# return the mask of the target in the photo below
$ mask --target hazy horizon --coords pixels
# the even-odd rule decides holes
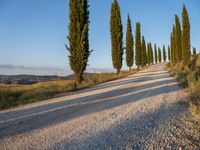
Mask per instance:
[[[65,76],[73,74],[73,73],[70,69],[66,68],[59,67],[41,66],[24,66],[20,65],[4,64],[0,64],[0,75],[52,75]],[[88,67],[86,71],[85,72],[92,73],[107,72],[111,72],[115,70],[111,68],[94,68]]]

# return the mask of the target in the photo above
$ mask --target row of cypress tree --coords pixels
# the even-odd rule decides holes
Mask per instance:
[[[134,63],[134,46],[135,48],[135,63],[138,68],[155,63],[162,62],[161,49],[154,45],[154,54],[153,52],[152,43],[146,43],[144,35],[141,38],[141,26],[139,22],[136,23],[135,40],[135,44],[133,39],[131,20],[130,16],[128,15],[127,23],[126,42],[126,48],[123,47],[123,36],[121,16],[120,8],[117,0],[114,0],[111,6],[110,25],[111,38],[112,56],[113,67],[116,69],[117,74],[119,74],[122,67],[124,49],[126,49],[126,63],[130,70]],[[68,26],[69,30],[68,41],[69,39],[69,46],[66,45],[66,47],[69,52],[69,63],[71,68],[74,73],[74,76],[77,82],[81,83],[83,80],[83,74],[88,64],[88,59],[92,51],[89,48],[89,34],[88,36],[89,28],[89,9],[88,0],[69,0],[69,17],[70,21]],[[181,44],[177,45],[176,46],[176,42],[178,42],[181,34],[184,45],[182,44],[183,51],[182,54],[189,55],[188,51],[189,44],[188,40],[190,36],[187,31],[189,30],[188,25],[189,21],[185,8],[183,15],[185,19],[183,21],[183,30],[182,34],[178,33],[180,32],[179,23],[176,16],[176,30],[173,26],[173,32],[171,35],[171,51],[169,47],[167,52],[172,54],[170,55],[168,54],[169,59],[173,61],[181,59],[181,54],[174,49],[180,50]],[[166,61],[166,51],[163,45],[163,60]]]
[[[190,23],[188,13],[186,8],[184,4],[182,11],[182,27],[181,29],[181,24],[178,15],[175,15],[175,25],[173,25],[173,26],[170,38],[170,47],[168,51],[169,59],[170,60],[172,64],[182,63],[185,67],[189,67],[190,61],[191,52],[190,49]],[[195,54],[196,54],[196,50],[194,47],[193,52]]]
[[[110,25],[111,38],[112,54],[112,58],[113,66],[116,70],[116,71],[118,75],[120,71],[122,66],[123,56],[123,50],[126,49],[126,64],[129,68],[130,71],[134,63],[134,46],[135,48],[135,63],[137,66],[139,70],[140,67],[144,67],[148,64],[149,65],[159,62],[156,60],[162,61],[161,52],[160,47],[157,55],[157,48],[155,43],[154,48],[154,54],[153,51],[152,45],[153,44],[149,43],[146,44],[145,38],[143,35],[141,38],[141,27],[140,22],[136,22],[135,40],[135,44],[132,32],[131,19],[129,15],[128,14],[127,21],[126,42],[126,46],[127,47],[123,48],[123,36],[122,25],[120,9],[119,5],[117,1],[118,0],[114,0],[111,6]],[[165,62],[166,60],[166,54],[165,47],[163,47],[163,58]]]

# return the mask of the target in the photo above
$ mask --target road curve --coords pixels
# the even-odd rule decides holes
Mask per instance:
[[[180,148],[185,149],[200,149],[200,135],[196,130],[196,126],[188,110],[187,102],[187,94],[182,91],[178,86],[177,82],[164,70],[164,64],[152,65],[146,69],[135,74],[118,80],[106,83],[74,93],[68,96],[48,100],[22,106],[7,110],[0,111],[0,149],[13,149],[17,150],[30,149],[117,149],[176,149]]]

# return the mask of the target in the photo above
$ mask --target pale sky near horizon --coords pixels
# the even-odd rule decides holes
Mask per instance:
[[[64,45],[68,43],[66,37],[68,33],[68,6],[69,0],[0,0],[0,64],[9,64],[27,66],[33,66],[42,67],[40,66],[66,68],[70,70],[68,63],[68,53]],[[181,20],[182,5],[185,4],[188,11],[191,25],[191,46],[195,46],[199,52],[200,48],[200,0],[118,0],[121,8],[124,36],[124,43],[125,39],[127,14],[129,13],[132,20],[133,33],[135,36],[135,23],[139,21],[141,24],[141,33],[145,36],[146,42],[157,43],[158,46],[167,45],[169,44],[169,38],[172,26],[174,22],[174,15],[177,14]],[[110,15],[110,8],[112,0],[89,0],[90,9],[90,49],[94,50],[89,59],[89,64],[91,68],[112,68],[109,25]],[[126,68],[126,64],[124,63],[122,68]]]

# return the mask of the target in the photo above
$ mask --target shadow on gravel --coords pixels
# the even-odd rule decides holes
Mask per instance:
[[[188,137],[187,132],[182,135],[178,135],[177,130],[181,130],[184,131],[186,127],[182,126],[178,126],[179,129],[174,128],[175,126],[168,124],[166,129],[162,127],[169,122],[171,122],[170,119],[174,119],[177,124],[185,124],[174,118],[180,118],[182,113],[183,114],[187,111],[187,104],[178,102],[168,107],[164,105],[158,108],[153,112],[149,112],[141,115],[136,118],[130,118],[125,120],[114,126],[109,127],[103,131],[96,134],[92,134],[88,136],[84,140],[81,138],[75,138],[70,140],[64,141],[57,143],[49,149],[81,149],[85,150],[92,149],[132,149],[136,150],[147,149],[178,149],[177,145],[185,149],[187,145],[182,145],[176,141],[180,141],[183,138],[193,143],[194,139]],[[170,139],[171,135],[180,140],[174,140]],[[163,130],[156,130],[160,127]],[[198,144],[194,146],[200,146],[200,144]],[[196,141],[196,143],[200,142],[200,141]],[[81,136],[86,136],[85,134]],[[159,145],[154,145],[157,143]],[[166,139],[167,141],[167,146],[166,143]]]
[[[14,115],[11,117],[9,117],[9,119],[13,119],[24,114],[27,115],[29,115],[33,113],[37,110],[37,113],[45,111],[50,109],[54,109],[57,107],[61,107],[64,105],[71,105],[76,104],[83,100],[87,100],[95,97],[95,98],[99,96],[99,95],[103,95],[111,92],[103,92],[99,94],[93,94],[89,96],[77,98],[75,99],[69,99],[65,101],[57,102],[50,104],[43,105],[21,110],[13,111],[8,112],[0,114],[0,121],[4,120],[4,121],[8,119],[4,117],[7,115]],[[78,92],[71,94],[72,95],[79,94],[87,92],[91,92],[97,90],[118,86],[122,86],[128,84],[142,82],[154,80],[159,78],[160,79],[170,78],[168,77],[170,76],[165,73],[165,75],[159,75],[151,77],[142,76],[139,78],[135,78],[135,76],[131,77],[125,77],[129,80],[124,81],[120,81],[115,83],[112,83],[108,85],[103,85],[105,84],[95,87],[91,88]],[[149,88],[150,87],[155,86],[155,84],[159,84],[161,85],[166,83],[164,83],[166,80],[165,81],[157,82],[150,84],[149,87],[148,86],[148,85],[149,84],[140,86],[138,89]],[[171,83],[175,81],[171,80],[169,82]],[[137,89],[137,86],[133,87],[133,88]],[[113,90],[112,93],[116,91],[117,90]],[[129,90],[133,90],[132,88]]]
[[[162,79],[168,78],[166,80],[133,87],[114,90],[112,91],[90,96],[83,97],[81,98],[68,100],[47,105],[19,111],[14,113],[13,118],[5,118],[4,114],[0,115],[1,120],[13,119],[14,120],[9,120],[5,123],[0,123],[0,140],[8,136],[11,136],[31,131],[37,129],[56,124],[64,122],[68,120],[83,116],[89,114],[97,112],[116,107],[122,105],[138,101],[142,99],[154,96],[171,92],[179,91],[179,87],[174,79],[169,80],[169,76],[162,76],[158,77],[159,79],[164,78]],[[149,81],[154,79],[154,77],[148,77],[139,79],[138,78],[138,82]],[[133,78],[133,80],[130,79],[128,83],[136,82]],[[35,114],[36,110],[41,114]],[[84,103],[79,105],[80,102],[86,102]],[[17,118],[18,116],[22,116],[22,118]],[[70,106],[71,104],[75,104],[74,106]],[[139,91],[143,89],[145,91]],[[21,115],[24,114],[24,116]]]

